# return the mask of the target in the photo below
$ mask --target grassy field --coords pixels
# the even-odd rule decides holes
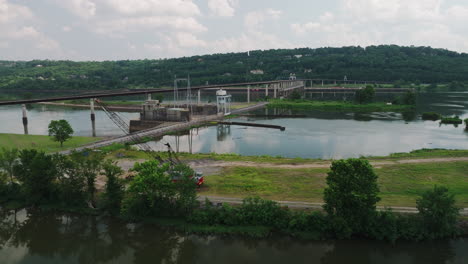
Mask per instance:
[[[280,200],[322,202],[323,191],[326,186],[325,178],[329,169],[292,169],[270,168],[240,167],[229,167],[224,169],[217,175],[207,176],[205,184],[200,193],[204,195],[242,197],[256,195],[269,199]],[[415,206],[416,199],[420,194],[436,185],[443,185],[448,187],[450,191],[456,195],[457,205],[463,207],[468,207],[468,162],[446,162],[442,163],[402,164],[385,166],[374,169],[379,177],[378,183],[380,187],[382,200],[379,205],[406,206]]]
[[[4,134],[0,133],[0,147],[24,149],[27,148],[33,148],[47,152],[54,152],[68,149],[73,148],[92,142],[102,139],[97,137],[73,137],[68,141],[64,142],[62,149],[59,142],[52,141],[49,136],[39,135],[31,135],[9,134]]]
[[[296,101],[286,100],[271,100],[267,107],[270,108],[281,108],[304,109],[316,110],[331,111],[342,112],[346,111],[359,112],[403,112],[413,110],[415,106],[407,105],[388,105],[384,103],[356,104],[351,102],[327,101],[306,101],[300,100]]]

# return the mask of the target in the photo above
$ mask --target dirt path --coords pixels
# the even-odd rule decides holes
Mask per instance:
[[[322,210],[323,203],[315,203],[296,201],[275,201],[282,206],[286,206],[290,208],[296,209],[309,210]],[[209,196],[204,196],[202,195],[198,197],[199,202],[204,202],[207,197],[213,205],[218,206],[221,204],[225,203],[229,204],[236,205],[242,204],[242,198],[225,197]],[[383,210],[390,209],[394,212],[403,213],[418,213],[418,209],[414,207],[409,207],[381,206],[377,206],[377,210]],[[460,214],[465,216],[468,215],[468,208],[463,208],[460,210]]]
[[[233,162],[227,161],[199,160],[201,161],[193,161],[188,163],[194,167],[204,167],[208,166],[213,167],[250,167],[273,168],[297,169],[306,168],[329,168],[332,163],[329,161],[319,161],[311,163],[301,164],[293,164],[295,163],[287,164],[264,163],[258,162],[252,162],[248,161],[244,162],[236,161]],[[386,165],[408,164],[427,163],[451,162],[460,161],[468,161],[468,157],[452,157],[450,158],[438,158],[416,159],[406,159],[390,161],[370,161],[371,164],[376,167]]]
[[[332,162],[328,161],[320,161],[303,164],[283,164],[267,163],[244,161],[246,162],[236,161],[219,161],[207,159],[188,161],[187,164],[196,170],[204,173],[204,175],[212,175],[220,172],[223,168],[230,167],[246,167],[269,168],[296,169],[319,168],[329,168]],[[371,163],[374,167],[378,167],[387,165],[408,164],[433,163],[449,162],[464,161],[468,161],[468,157],[449,157],[445,158],[438,158],[416,159],[408,159],[380,161],[371,161]],[[131,160],[123,159],[118,161],[119,166],[126,171],[133,167],[135,162],[142,162],[146,160]]]

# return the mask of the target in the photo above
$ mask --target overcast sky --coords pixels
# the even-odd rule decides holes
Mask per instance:
[[[258,49],[335,46],[393,44],[437,47],[468,53],[468,1],[464,0],[238,0],[0,0],[0,60],[62,59],[81,60],[151,59],[243,51]]]

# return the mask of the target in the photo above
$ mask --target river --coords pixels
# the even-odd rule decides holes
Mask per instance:
[[[398,113],[342,113],[311,111],[286,111],[282,109],[268,109],[268,115],[283,113],[303,116],[299,118],[266,117],[240,117],[232,121],[253,122],[278,125],[286,127],[285,131],[263,128],[218,125],[195,129],[180,135],[168,135],[157,141],[150,143],[156,150],[166,150],[163,144],[167,142],[180,151],[199,153],[236,153],[244,155],[262,155],[309,158],[343,158],[376,155],[386,155],[396,152],[406,152],[417,149],[428,148],[468,149],[468,133],[464,129],[464,125],[441,125],[437,122],[421,120],[420,113],[427,111],[435,111],[445,115],[457,115],[463,118],[468,118],[468,93],[436,93],[432,94],[420,94],[416,111],[402,114]],[[40,105],[33,105],[28,108],[29,134],[47,134],[47,124],[53,119],[67,119],[75,130],[75,135],[84,136],[92,136],[89,110]],[[0,133],[22,133],[21,110],[17,105],[9,107],[0,107],[0,120],[6,125],[0,126]],[[96,136],[108,136],[123,134],[107,117],[102,111],[96,111]],[[126,121],[139,118],[139,113],[120,113]],[[265,115],[267,110],[260,110],[257,114]]]
[[[39,212],[25,209],[16,212],[0,210],[0,264],[77,263],[200,263],[204,264],[217,263],[269,263],[296,263],[359,264],[372,263],[425,264],[429,263],[462,264],[468,262],[468,238],[417,243],[401,242],[394,245],[388,243],[362,240],[308,242],[281,236],[276,236],[264,239],[252,239],[237,237],[186,235],[169,228],[163,228],[150,224],[128,224],[109,217],[84,216]]]

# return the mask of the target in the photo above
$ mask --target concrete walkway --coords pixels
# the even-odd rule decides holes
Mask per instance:
[[[164,124],[154,128],[149,129],[136,132],[131,135],[126,135],[94,142],[77,148],[60,152],[62,154],[70,154],[73,150],[80,151],[86,149],[91,149],[98,148],[110,145],[116,143],[123,143],[133,141],[133,135],[137,135],[140,137],[150,136],[154,137],[161,136],[167,133],[171,132],[180,131],[188,128],[192,126],[200,125],[211,121],[220,120],[224,119],[224,115],[208,115],[210,116],[196,117],[191,121],[182,123],[178,122],[178,123],[173,122]],[[265,106],[269,102],[261,102],[261,103],[243,108],[233,110],[231,114],[236,114],[261,108]]]

